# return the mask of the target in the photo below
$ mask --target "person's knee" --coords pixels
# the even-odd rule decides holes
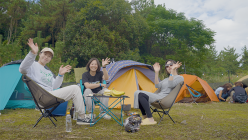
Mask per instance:
[[[103,88],[102,91],[104,92],[105,90],[109,90],[107,88]]]
[[[88,95],[92,93],[92,90],[90,89],[85,89],[84,91],[84,95]]]
[[[138,97],[141,98],[145,96],[147,94],[142,93],[139,93]]]

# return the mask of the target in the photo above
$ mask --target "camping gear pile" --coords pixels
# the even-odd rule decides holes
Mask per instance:
[[[135,132],[139,131],[140,127],[140,126],[142,119],[138,113],[137,115],[133,115],[127,118],[124,123],[125,131],[134,133]]]

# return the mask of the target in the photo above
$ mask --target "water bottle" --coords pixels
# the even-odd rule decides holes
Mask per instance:
[[[72,130],[72,124],[70,112],[67,112],[66,119],[66,132],[71,132]]]
[[[74,108],[73,111],[73,120],[77,120],[77,113],[75,107],[72,108]]]

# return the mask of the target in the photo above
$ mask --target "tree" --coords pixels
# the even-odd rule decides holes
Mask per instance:
[[[42,31],[42,34],[46,39],[43,41],[52,44],[53,48],[55,45],[55,43],[61,30],[65,28],[68,15],[72,12],[72,7],[73,3],[71,3],[71,0],[41,0],[37,2],[39,3],[34,3],[34,2],[30,4],[29,11],[31,11],[30,16],[24,21],[24,26],[25,26],[22,31],[21,38],[22,40],[26,40],[31,37],[34,37],[38,31]]]
[[[187,64],[189,72],[193,74],[200,75],[201,73],[200,68],[202,63],[206,58],[206,54],[211,47],[212,43],[214,43],[214,38],[215,32],[214,32],[208,28],[206,28],[202,21],[192,18],[189,21],[184,15],[184,13],[178,13],[172,9],[168,10],[162,5],[155,6],[151,4],[151,7],[143,9],[141,12],[145,13],[147,22],[149,26],[149,32],[145,35],[144,44],[139,47],[140,53],[142,58],[150,56],[161,58],[165,60],[168,59],[172,59],[185,62]],[[147,9],[150,12],[146,12]]]
[[[239,68],[240,63],[239,63],[237,59],[239,56],[239,54],[234,52],[237,50],[233,47],[228,46],[227,48],[225,47],[224,46],[224,50],[222,50],[218,56],[219,61],[221,62],[219,66],[224,68],[226,71],[221,71],[224,72],[224,73],[229,70],[231,73],[232,74],[236,74],[236,72]]]
[[[7,44],[11,43],[9,42],[14,42],[14,41],[17,37],[19,35],[20,29],[21,23],[20,25],[21,20],[25,15],[27,2],[24,0],[8,0],[6,1],[0,1],[1,2],[0,5],[1,8],[0,13],[0,26],[4,35],[7,40]]]
[[[65,31],[65,35],[66,51],[64,52],[67,58],[78,58],[79,62],[79,66],[85,66],[89,59],[93,57],[99,58],[99,59],[107,57],[115,58],[115,60],[119,60],[128,56],[132,56],[133,53],[139,52],[138,47],[143,41],[143,36],[146,32],[148,27],[144,19],[137,13],[132,13],[132,9],[130,4],[123,0],[90,0],[85,5],[85,1],[77,1],[77,9],[79,9],[78,5],[82,5],[81,9],[73,15],[71,15],[67,23]]]
[[[248,50],[246,46],[245,45],[242,49],[242,56],[240,60],[241,68],[245,70],[248,68]]]

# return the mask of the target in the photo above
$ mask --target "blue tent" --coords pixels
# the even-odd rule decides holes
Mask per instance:
[[[24,85],[24,84],[21,78],[22,74],[19,71],[19,69],[20,63],[16,62],[18,63],[16,63],[5,65],[4,66],[0,68],[0,110],[2,110],[5,108],[13,108],[11,109],[20,108],[35,108],[35,104],[30,93],[25,90]]]
[[[32,96],[31,93],[26,90],[24,86],[24,82],[22,80],[22,75],[19,71],[20,64],[23,60],[16,60],[18,61],[13,61],[4,65],[0,68],[0,110],[8,109],[23,108],[34,109],[36,106]],[[54,110],[52,114],[54,115],[65,116],[67,107],[68,101],[61,104]],[[49,69],[46,65],[45,68]],[[54,77],[57,77],[54,75],[53,73]]]

